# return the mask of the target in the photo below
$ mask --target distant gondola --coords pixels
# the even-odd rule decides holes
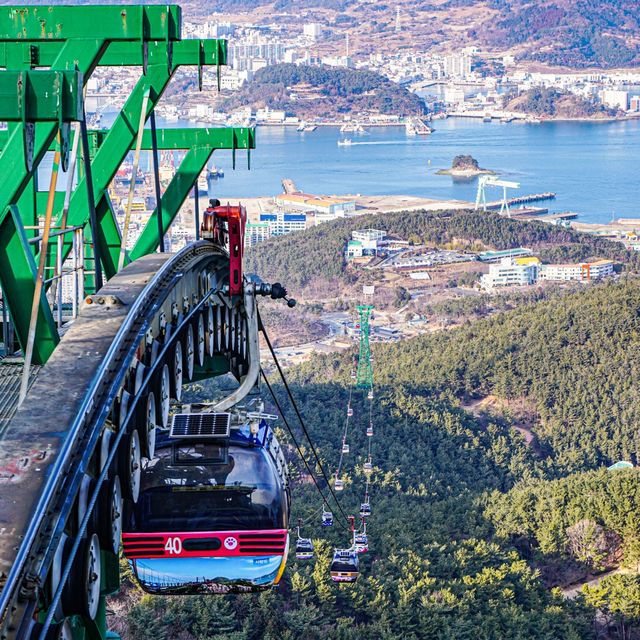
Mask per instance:
[[[330,568],[330,573],[331,579],[335,582],[343,582],[352,583],[357,581],[359,574],[359,559],[355,548],[343,550],[335,550]]]

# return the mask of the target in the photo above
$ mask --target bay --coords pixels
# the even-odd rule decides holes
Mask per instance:
[[[251,152],[251,171],[246,170],[246,152],[237,152],[237,170],[231,171],[231,155],[227,150],[214,153],[213,163],[225,170],[225,178],[211,182],[211,195],[219,198],[268,196],[280,193],[282,178],[292,178],[300,190],[315,194],[415,195],[429,198],[475,200],[477,180],[462,182],[435,173],[439,169],[448,167],[456,154],[472,154],[481,165],[521,184],[519,195],[551,191],[557,194],[556,200],[543,203],[552,211],[576,211],[583,222],[608,222],[613,217],[640,217],[640,168],[637,155],[640,148],[640,121],[608,122],[548,122],[537,124],[484,122],[469,119],[453,118],[434,122],[435,132],[429,136],[408,137],[403,127],[370,128],[367,135],[342,134],[335,127],[320,127],[312,133],[302,133],[286,127],[258,127],[256,149]],[[347,136],[353,139],[353,146],[338,146],[337,141]]]

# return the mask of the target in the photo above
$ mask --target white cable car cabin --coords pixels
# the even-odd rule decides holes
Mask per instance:
[[[297,560],[306,560],[314,558],[314,546],[312,540],[303,538],[298,538],[296,545],[295,556]]]

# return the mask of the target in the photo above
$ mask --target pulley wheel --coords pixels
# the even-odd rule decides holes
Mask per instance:
[[[138,427],[140,439],[141,451],[141,455],[150,459],[154,457],[155,451],[156,435],[157,431],[156,416],[156,402],[154,392],[149,392],[146,397],[146,401],[142,402],[143,411],[140,416]]]
[[[182,394],[183,364],[183,348],[180,339],[176,339],[171,352],[172,354],[169,364],[170,374],[170,395],[178,402],[180,402]]]
[[[138,429],[134,429],[123,436],[123,440],[119,454],[119,472],[123,496],[131,500],[136,503],[139,496],[141,476],[141,454],[139,434]]]
[[[155,395],[156,401],[156,416],[158,426],[165,428],[168,426],[169,418],[170,400],[171,392],[171,376],[168,364],[164,364],[161,369],[158,378]]]
[[[65,551],[67,543],[67,535],[63,533],[55,552],[48,576],[50,594],[50,598],[53,598],[59,586],[63,568],[63,561],[65,558]],[[55,617],[59,619],[63,616],[62,606],[60,600],[56,608]]]
[[[115,434],[110,428],[105,428],[103,431],[100,442],[100,449],[99,470],[101,473],[104,469],[108,459],[109,454]]]
[[[77,498],[77,523],[78,531],[89,507],[89,502],[96,484],[95,480],[89,476],[85,474],[82,479]],[[95,505],[87,524],[85,531],[85,536],[94,532],[97,518],[97,506]]]
[[[193,378],[195,362],[195,349],[193,325],[189,324],[185,331],[184,344],[184,354],[185,358],[183,374],[189,382]]]
[[[100,544],[102,548],[117,555],[119,551],[121,538],[122,528],[123,500],[120,479],[119,475],[115,475],[105,482],[102,487],[100,497],[100,519],[98,528]]]
[[[98,611],[100,596],[100,584],[101,570],[100,547],[98,536],[94,534],[81,542],[76,555],[69,576],[62,595],[63,611],[66,616],[75,615],[82,615],[94,619]]]
[[[213,356],[214,352],[214,342],[215,338],[214,333],[214,318],[212,305],[208,304],[206,308],[205,315],[206,321],[205,325],[206,351],[209,356]]]
[[[206,342],[205,329],[204,314],[199,313],[195,322],[195,330],[196,342],[195,347],[197,364],[201,367],[204,365],[206,350]]]

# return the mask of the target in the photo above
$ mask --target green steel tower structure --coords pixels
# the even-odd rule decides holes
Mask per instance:
[[[356,385],[359,388],[367,389],[371,390],[373,385],[371,358],[369,339],[369,320],[374,307],[370,305],[359,305],[357,309],[359,316],[359,329],[360,333],[359,348],[359,354]]]

